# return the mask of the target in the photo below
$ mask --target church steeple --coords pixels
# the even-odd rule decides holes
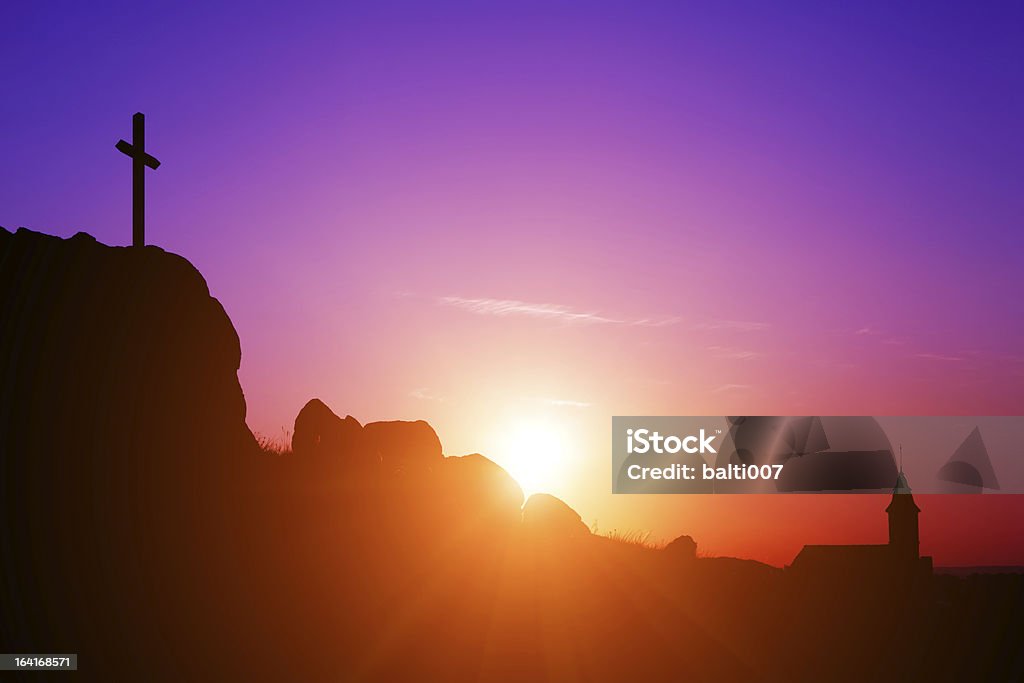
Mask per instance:
[[[906,476],[901,467],[893,491],[892,499],[886,510],[888,516],[889,532],[889,545],[899,556],[916,559],[920,557],[919,550],[919,534],[918,517],[920,510],[914,502]]]
[[[901,469],[898,475],[896,483],[893,490],[893,495],[911,494],[911,488],[910,488],[905,474]]]

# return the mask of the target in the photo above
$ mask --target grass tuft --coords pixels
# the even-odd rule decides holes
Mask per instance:
[[[291,455],[291,432],[282,427],[280,436],[272,437],[261,434],[254,434],[259,448],[265,455],[282,456]]]
[[[653,550],[660,549],[664,544],[651,539],[651,532],[643,530],[625,530],[621,531],[617,529],[602,533],[596,522],[591,526],[591,530],[594,535],[602,536],[619,543],[630,545]]]

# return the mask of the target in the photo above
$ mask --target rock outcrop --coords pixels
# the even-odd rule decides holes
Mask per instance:
[[[412,477],[422,476],[439,466],[443,458],[441,442],[433,428],[426,421],[384,421],[368,423],[364,428],[364,433],[368,443],[380,456],[386,472]]]
[[[479,453],[464,456],[444,458],[439,469],[437,501],[449,508],[451,518],[485,530],[507,529],[519,523],[523,501],[522,487],[501,467]]]
[[[0,423],[4,448],[23,454],[28,449],[54,455],[57,445],[73,446],[77,452],[131,453],[142,460],[158,451],[183,460],[192,454],[228,450],[235,452],[256,445],[245,423],[245,401],[237,376],[241,355],[239,339],[221,304],[211,295],[201,274],[185,259],[152,246],[139,249],[107,247],[83,232],[65,240],[22,229],[0,236],[0,314],[4,322],[0,346]]]
[[[678,537],[668,544],[662,551],[674,562],[688,562],[696,560],[697,544],[691,536],[687,535],[683,535]]]
[[[347,464],[369,467],[379,462],[376,450],[368,441],[364,434],[363,426],[351,415],[341,418],[319,399],[313,398],[303,407],[295,419],[292,440],[292,450],[294,455],[301,458],[345,458],[353,462]]]
[[[543,537],[564,538],[590,536],[590,531],[581,518],[570,506],[557,497],[547,494],[532,494],[522,509],[522,521],[525,529],[532,534]]]
[[[202,599],[192,592],[217,571],[211,559],[229,533],[217,536],[216,527],[227,524],[225,511],[239,507],[232,495],[244,457],[257,449],[245,422],[245,402],[237,376],[241,356],[239,339],[221,304],[211,296],[203,276],[185,259],[152,246],[141,248],[109,248],[82,232],[66,240],[22,229],[13,234],[0,229],[0,483],[0,513],[4,520],[4,578],[0,603],[0,624],[20,624],[16,633],[0,633],[7,646],[21,651],[43,642],[74,644],[83,651],[114,651],[120,643],[135,641],[138,624],[177,623],[186,603]],[[138,656],[158,656],[139,649]]]

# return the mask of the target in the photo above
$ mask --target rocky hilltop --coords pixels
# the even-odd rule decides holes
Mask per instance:
[[[0,343],[0,394],[3,446],[52,454],[56,445],[128,455],[143,451],[148,453],[203,454],[213,449],[239,451],[256,445],[245,423],[245,401],[237,376],[241,355],[239,337],[219,301],[211,296],[203,276],[186,260],[152,245],[140,249],[105,246],[83,232],[67,240],[22,229],[13,234],[0,228],[0,315],[5,323]]]
[[[4,522],[4,579],[0,584],[0,640],[9,648],[87,648],[92,637],[95,652],[114,652],[105,646],[134,634],[149,614],[174,614],[173,604],[208,574],[195,559],[215,544],[198,531],[226,519],[217,511],[232,499],[224,494],[240,461],[256,452],[256,443],[245,423],[245,401],[237,376],[241,355],[238,335],[220,303],[211,296],[203,276],[185,259],[152,246],[137,249],[105,246],[83,232],[65,240],[24,229],[13,233],[0,228],[0,509]],[[154,603],[166,600],[171,607],[165,611]]]

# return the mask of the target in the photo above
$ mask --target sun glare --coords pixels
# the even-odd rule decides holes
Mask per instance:
[[[563,429],[551,421],[540,419],[514,421],[501,433],[501,463],[513,478],[519,483],[527,497],[533,493],[557,491],[565,484],[560,479],[564,472],[569,446]]]

